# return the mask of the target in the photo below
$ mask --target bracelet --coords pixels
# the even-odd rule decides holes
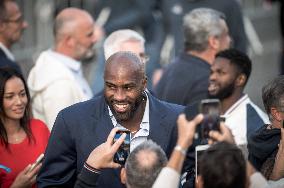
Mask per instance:
[[[100,174],[101,172],[102,171],[91,166],[85,162],[84,164],[84,168],[85,168],[90,171],[94,173]]]
[[[187,150],[182,148],[180,145],[176,145],[174,149],[175,150],[181,152],[181,155],[182,153],[185,157],[186,156]]]

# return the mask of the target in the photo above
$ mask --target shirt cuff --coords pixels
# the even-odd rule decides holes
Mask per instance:
[[[83,167],[80,174],[79,174],[78,178],[84,183],[89,185],[93,185],[95,186],[100,175],[100,173],[94,172],[91,171],[84,167]]]

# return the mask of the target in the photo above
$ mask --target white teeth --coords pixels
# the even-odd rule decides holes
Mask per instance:
[[[126,109],[128,105],[126,104],[115,104],[114,106],[119,110],[125,110]]]
[[[209,88],[207,89],[211,90],[215,90],[217,87],[217,85],[213,83],[210,83],[209,86]]]

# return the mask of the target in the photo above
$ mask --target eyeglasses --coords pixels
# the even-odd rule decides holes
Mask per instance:
[[[140,53],[139,56],[144,63],[148,62],[150,58],[149,56],[144,53]]]

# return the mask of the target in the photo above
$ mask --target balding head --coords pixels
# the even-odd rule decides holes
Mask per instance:
[[[83,10],[76,8],[66,8],[59,13],[55,20],[54,28],[55,44],[55,51],[80,61],[81,60],[89,58],[94,54],[92,49],[93,45],[96,41],[94,33],[94,23],[92,18],[90,14]]]
[[[152,187],[153,184],[161,169],[166,165],[167,161],[166,155],[165,154],[161,147],[159,146],[154,142],[150,140],[144,142],[135,148],[130,154],[126,162],[125,169],[126,167],[126,180],[127,186],[132,187]]]
[[[67,34],[71,34],[73,32],[78,29],[80,29],[78,26],[83,22],[93,22],[93,20],[91,16],[86,11],[76,8],[67,8],[63,10],[57,15],[57,16],[55,20],[54,29],[54,35],[57,41],[60,37]]]
[[[137,55],[131,52],[117,52],[108,58],[106,62],[105,73],[108,71],[113,70],[114,70],[117,72],[121,72],[121,71],[125,72],[126,71],[136,75],[136,76],[140,75],[142,79],[143,78],[145,77],[145,67],[143,63]]]

